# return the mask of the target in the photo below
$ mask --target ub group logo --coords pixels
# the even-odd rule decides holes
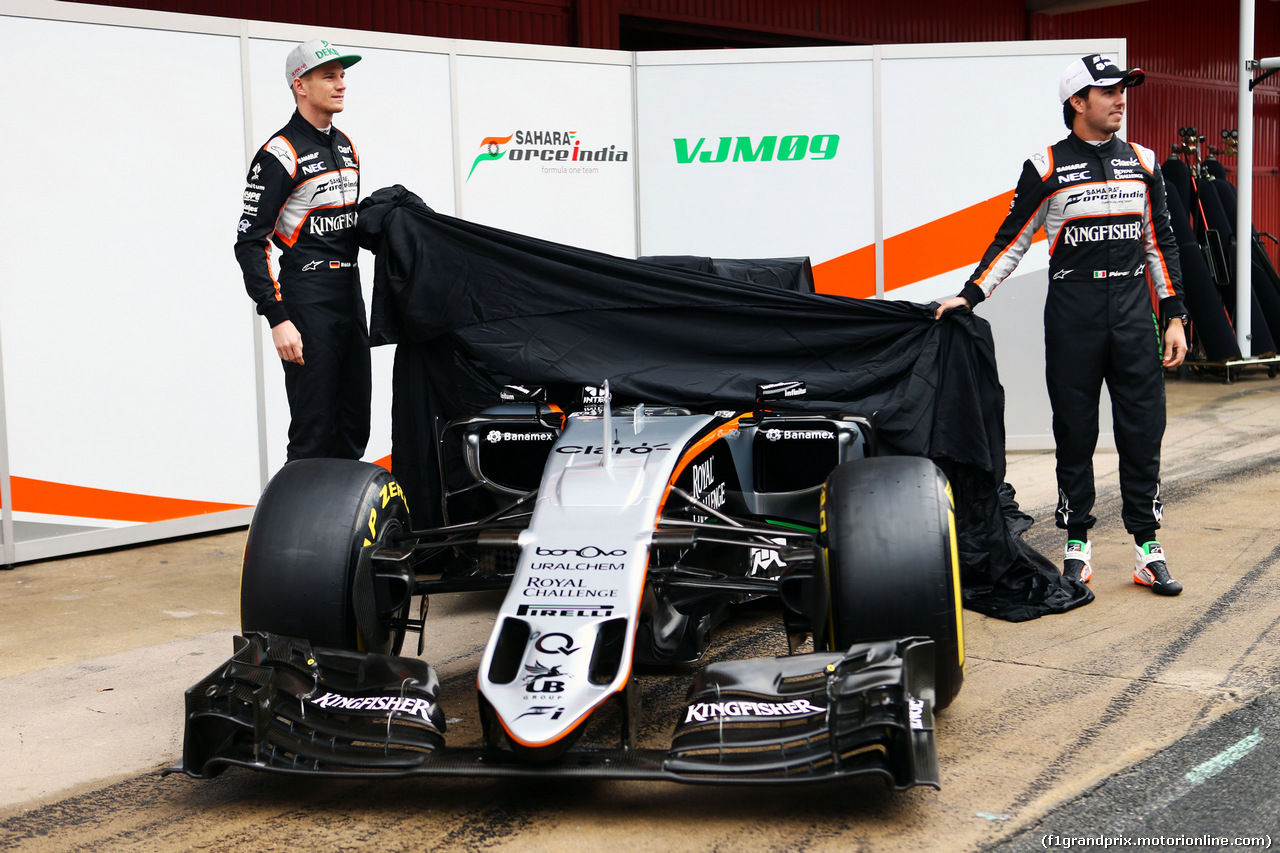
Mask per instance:
[[[480,144],[481,152],[475,159],[467,177],[468,182],[480,163],[505,159],[510,162],[540,163],[544,173],[594,174],[600,172],[596,163],[629,162],[629,152],[614,145],[603,145],[599,148],[590,147],[584,148],[577,131],[517,131],[505,137],[485,137]]]

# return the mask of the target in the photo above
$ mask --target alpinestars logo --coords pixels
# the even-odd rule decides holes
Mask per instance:
[[[577,131],[537,131],[518,130],[504,137],[493,136],[486,137],[480,141],[481,152],[477,155],[467,176],[468,182],[481,163],[502,160],[513,162],[538,162],[544,165],[543,171],[588,174],[598,173],[599,167],[579,165],[584,163],[616,162],[620,163],[629,161],[629,152],[615,144],[584,147]]]

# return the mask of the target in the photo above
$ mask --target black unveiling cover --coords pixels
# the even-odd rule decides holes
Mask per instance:
[[[840,409],[874,415],[882,452],[933,458],[949,477],[956,495],[964,601],[970,609],[1015,622],[1064,611],[1093,600],[1087,586],[1062,579],[1055,567],[1021,540],[1031,520],[1019,512],[1004,478],[1003,388],[999,385],[989,324],[970,312],[953,312],[937,323],[929,306],[799,292],[569,247],[437,214],[399,185],[378,190],[360,204],[358,226],[360,244],[376,255],[370,337],[372,345],[398,343],[393,378],[393,465],[419,528],[439,524],[439,478],[433,446],[434,425],[493,404],[501,384],[597,385],[607,378],[616,399],[689,406],[701,410],[736,407],[754,399],[756,383],[801,378],[809,389],[799,408]]]
[[[815,292],[811,263],[809,257],[765,259],[723,259],[695,256],[641,256],[637,261],[688,270],[704,272],[731,279],[775,286],[788,290],[811,293]]]

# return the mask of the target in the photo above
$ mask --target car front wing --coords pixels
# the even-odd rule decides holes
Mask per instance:
[[[231,765],[286,774],[368,778],[435,775],[529,777],[568,776],[722,784],[811,782],[876,774],[896,789],[938,784],[933,714],[933,657],[931,641],[916,638],[856,644],[846,651],[710,663],[696,679],[668,750],[640,748],[572,748],[554,763],[530,763],[501,748],[447,747],[445,716],[437,701],[438,681],[430,665],[418,659],[313,648],[306,641],[269,634],[238,636],[234,657],[187,691],[183,759],[169,771],[208,779]]]

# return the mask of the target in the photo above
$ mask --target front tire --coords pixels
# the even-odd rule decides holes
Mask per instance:
[[[920,636],[933,640],[935,653],[936,709],[946,708],[959,692],[964,676],[963,631],[953,502],[946,478],[929,459],[903,456],[870,458],[843,463],[830,474],[823,491],[822,531],[830,593],[826,637],[832,650],[844,650],[858,642]]]
[[[380,467],[356,461],[335,459],[303,459],[286,464],[268,483],[250,523],[241,579],[241,631],[269,632],[308,640],[314,645],[337,649],[389,653],[398,653],[405,631],[390,627],[390,615],[408,613],[409,590],[365,574],[360,580],[371,588],[360,592],[376,602],[377,624],[364,637],[355,614],[357,570],[361,554],[409,531],[409,514],[401,489],[389,472]]]

